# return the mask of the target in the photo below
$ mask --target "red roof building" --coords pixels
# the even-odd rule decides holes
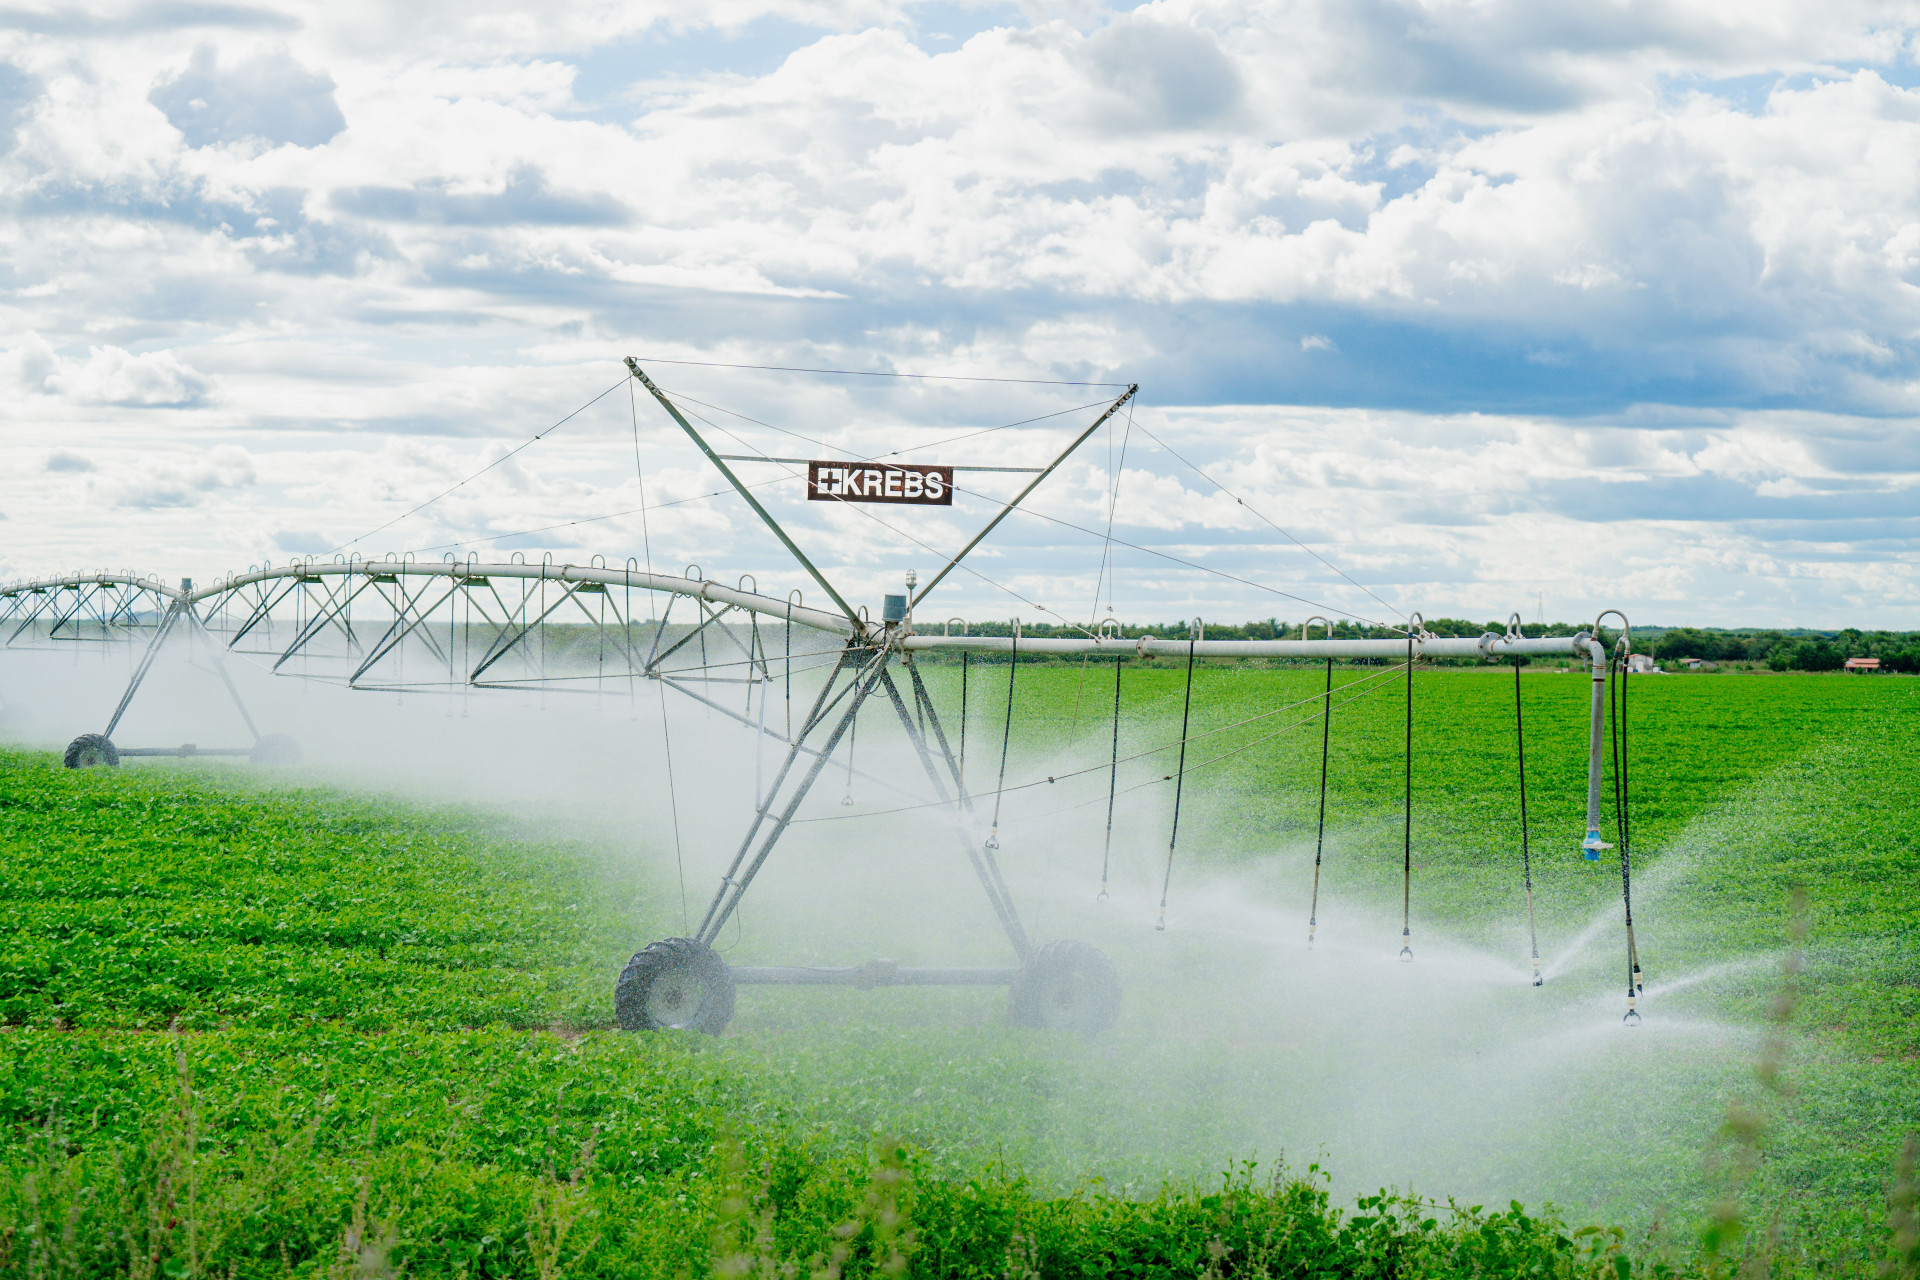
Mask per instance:
[[[1876,657],[1849,657],[1844,664],[1844,671],[1851,673],[1875,673],[1879,671],[1882,661]]]

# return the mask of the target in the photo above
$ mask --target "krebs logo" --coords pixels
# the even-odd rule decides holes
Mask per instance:
[[[809,461],[808,500],[842,501],[952,506],[952,466]]]

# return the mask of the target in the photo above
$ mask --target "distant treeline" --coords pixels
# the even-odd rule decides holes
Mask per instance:
[[[1920,673],[1920,632],[1863,631],[1849,628],[1834,632],[1762,630],[1728,630],[1680,627],[1651,633],[1651,652],[1659,661],[1693,658],[1716,662],[1741,662],[1764,664],[1775,670],[1828,671],[1841,669],[1849,657],[1879,657],[1882,671]]]
[[[1710,662],[1763,665],[1778,671],[1839,671],[1849,657],[1877,657],[1883,671],[1920,674],[1920,632],[1866,631],[1850,628],[1830,632],[1805,629],[1722,629],[1687,627],[1636,627],[1634,648],[1667,663],[1692,658]],[[1297,639],[1303,636],[1301,623],[1272,618],[1235,624],[1202,621],[1207,639]],[[1473,638],[1489,631],[1504,635],[1507,623],[1438,617],[1424,623],[1431,634]],[[1121,625],[1122,636],[1188,639],[1190,623],[1184,621],[1158,624]],[[1336,638],[1398,639],[1404,634],[1396,629],[1339,620],[1331,633]],[[1084,636],[1086,629],[1072,624],[1022,623],[1022,635],[1035,637]],[[1589,623],[1522,624],[1522,632],[1529,637],[1570,636],[1589,628]],[[972,623],[970,634],[1000,636],[1012,634],[1009,622]],[[1311,639],[1328,635],[1323,623],[1311,626]]]

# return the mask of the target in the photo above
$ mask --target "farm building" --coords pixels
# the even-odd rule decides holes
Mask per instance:
[[[1876,657],[1849,657],[1844,664],[1844,671],[1848,673],[1857,673],[1872,674],[1880,672],[1881,660]]]

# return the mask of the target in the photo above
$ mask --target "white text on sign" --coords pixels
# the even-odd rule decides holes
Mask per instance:
[[[952,466],[942,465],[809,461],[808,466],[808,500],[919,504],[952,506]]]

